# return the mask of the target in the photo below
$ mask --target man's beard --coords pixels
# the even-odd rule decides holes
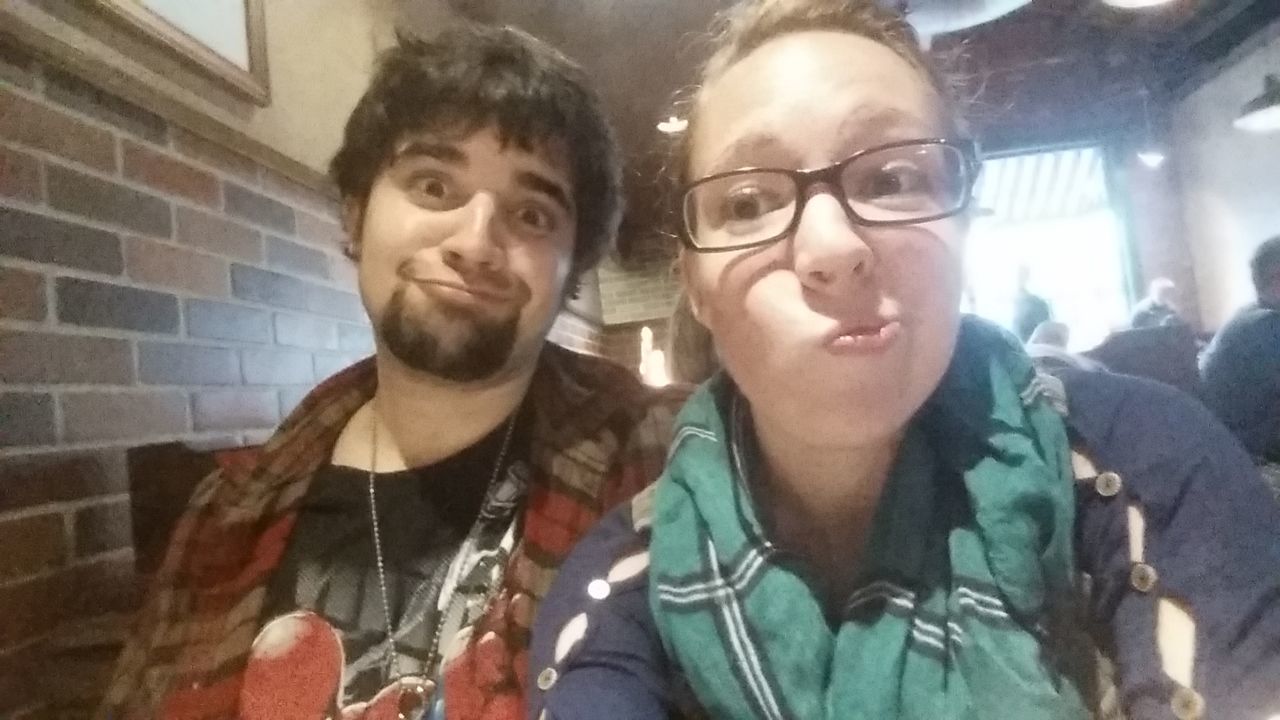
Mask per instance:
[[[501,370],[511,357],[518,329],[519,313],[500,318],[490,318],[439,304],[419,314],[411,310],[406,299],[407,286],[397,288],[388,304],[378,327],[381,340],[387,349],[401,362],[412,369],[454,382],[472,382],[490,378]],[[443,317],[445,323],[465,324],[459,341],[441,341],[440,332],[450,332],[431,328],[435,313]]]

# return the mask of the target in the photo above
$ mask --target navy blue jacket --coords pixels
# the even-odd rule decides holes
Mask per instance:
[[[1242,309],[1219,331],[1205,352],[1201,368],[1206,403],[1254,456],[1280,462],[1280,310],[1255,304]]]
[[[1265,720],[1280,714],[1280,506],[1267,490],[1248,454],[1201,404],[1166,385],[1118,375],[1065,371],[1069,426],[1099,470],[1120,475],[1120,493],[1100,492],[1094,484],[1078,482],[1077,551],[1079,569],[1094,578],[1089,611],[1094,625],[1103,629],[1102,649],[1115,662],[1121,703],[1129,720],[1167,719],[1185,716],[1188,693],[1202,704],[1204,719]],[[674,717],[679,683],[663,649],[648,602],[647,571],[611,582],[607,577],[618,560],[643,548],[644,539],[632,527],[630,507],[625,505],[605,518],[564,563],[534,625],[530,662],[529,718],[552,720],[656,720]],[[1171,596],[1189,608],[1196,624],[1195,665],[1192,688],[1182,689],[1163,673],[1155,633],[1157,599]],[[1155,570],[1155,587],[1135,588],[1128,538],[1127,505],[1136,501],[1146,519],[1144,562]],[[574,633],[561,634],[574,618],[586,634],[566,652]]]

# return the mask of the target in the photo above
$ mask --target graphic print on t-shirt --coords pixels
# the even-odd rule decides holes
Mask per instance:
[[[274,619],[265,626],[255,640],[247,663],[242,687],[239,717],[243,720],[396,720],[422,717],[433,694],[434,683],[418,677],[405,677],[391,682],[365,702],[342,704],[340,698],[345,664],[341,636],[325,619],[312,612],[300,611]]]

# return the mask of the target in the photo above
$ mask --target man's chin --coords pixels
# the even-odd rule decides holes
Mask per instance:
[[[384,327],[380,333],[382,344],[401,363],[412,370],[455,382],[476,382],[490,379],[504,370],[510,360],[515,343],[517,323],[513,320],[503,324],[474,324],[464,331],[459,328]]]

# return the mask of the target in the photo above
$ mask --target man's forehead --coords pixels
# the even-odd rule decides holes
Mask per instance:
[[[504,134],[495,125],[488,125],[478,128],[457,127],[446,129],[431,129],[409,132],[403,135],[395,144],[392,155],[393,162],[403,156],[425,148],[452,149],[458,155],[457,160],[464,163],[483,153],[495,154],[522,167],[532,167],[561,175],[567,183],[572,179],[569,148],[564,138],[552,136],[541,138],[519,138],[510,134]]]

